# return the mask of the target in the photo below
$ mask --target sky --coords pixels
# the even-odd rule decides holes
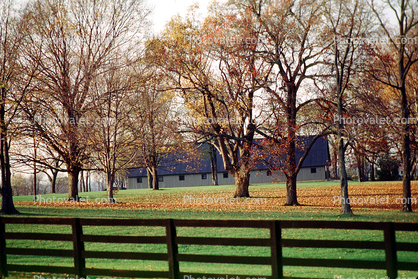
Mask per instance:
[[[153,10],[151,17],[150,17],[154,25],[153,27],[154,33],[158,33],[162,31],[166,23],[174,16],[178,14],[181,16],[185,16],[189,7],[195,3],[198,3],[200,8],[200,13],[205,14],[207,10],[208,4],[213,1],[207,0],[148,0],[148,4]]]

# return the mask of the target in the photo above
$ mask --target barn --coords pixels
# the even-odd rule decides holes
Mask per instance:
[[[174,163],[176,154],[172,154],[162,161],[157,170],[159,183],[159,188],[183,187],[196,186],[208,186],[212,185],[212,176],[210,156],[208,154],[208,145],[204,144],[196,148],[198,148],[201,155],[197,162],[189,163]],[[324,180],[330,177],[327,169],[327,164],[329,161],[329,150],[327,138],[320,138],[315,142],[303,163],[300,171],[297,177],[297,181]],[[250,183],[273,183],[279,181],[284,181],[284,176],[278,171],[270,170],[265,162],[259,162],[252,170],[250,176]],[[128,189],[137,189],[148,188],[147,173],[145,168],[132,168],[128,170]],[[222,185],[235,184],[234,179],[224,168],[221,156],[218,152],[216,153],[218,185]],[[299,137],[298,140],[303,143],[296,150],[296,160],[298,162],[303,153],[304,148],[313,140],[313,135],[306,137]]]

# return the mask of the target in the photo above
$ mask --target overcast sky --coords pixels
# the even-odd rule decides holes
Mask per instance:
[[[168,21],[177,14],[181,16],[185,16],[189,7],[190,6],[195,3],[198,3],[202,14],[206,14],[208,4],[212,1],[210,0],[149,0],[148,3],[153,9],[153,13],[151,16],[154,26],[154,32],[157,33],[163,30],[166,23]]]

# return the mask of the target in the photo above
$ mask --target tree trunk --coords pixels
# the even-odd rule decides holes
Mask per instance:
[[[36,163],[34,163],[34,168],[32,185],[33,187],[33,201],[36,202],[37,200],[37,180],[36,167]]]
[[[83,192],[87,192],[87,183],[86,185],[85,180],[84,177],[85,179],[84,171],[82,171],[81,177]]]
[[[85,192],[84,178],[84,174],[82,170],[80,173],[80,192]]]
[[[234,195],[234,197],[250,197],[249,192],[249,185],[250,175],[249,171],[241,170],[233,174],[234,180],[235,180],[236,188]]]
[[[81,168],[77,166],[67,166],[67,169],[69,169],[68,176],[68,182],[69,186],[68,193],[68,200],[71,201],[79,201],[78,192],[78,183],[79,179],[78,179]]]
[[[297,177],[296,179],[297,174],[293,174],[291,177],[287,178],[286,184],[286,188],[287,192],[286,195],[286,199],[285,206],[296,206],[300,205],[297,200],[297,193],[296,189],[297,189],[296,185]]]
[[[153,190],[159,190],[159,183],[158,179],[157,170],[155,170],[155,174],[153,176]]]
[[[296,206],[300,205],[297,200],[297,183],[296,162],[296,158],[295,154],[296,150],[295,133],[290,131],[290,137],[293,137],[294,140],[290,140],[287,147],[286,154],[287,158],[286,159],[287,163],[286,170],[287,175],[286,188],[286,199],[285,206]]]
[[[87,192],[91,192],[90,177],[90,171],[87,171],[86,174],[86,178],[85,180]]]
[[[333,168],[332,177],[333,179],[337,179],[339,176],[337,169],[338,171],[338,164],[337,153],[337,149],[334,143],[333,150],[333,158],[332,162]]]
[[[114,197],[113,194],[114,176],[115,178],[114,174],[111,173],[111,171],[108,171],[106,174],[107,193],[107,202],[110,203],[115,203]]]
[[[288,170],[289,175],[290,174],[287,178],[286,185],[286,201],[284,205],[287,206],[296,206],[300,205],[297,200],[297,173],[295,172],[295,168],[292,168],[292,170]],[[291,167],[292,166],[287,167],[290,169]]]
[[[12,189],[9,182],[9,186],[5,186],[8,184],[3,184],[1,190],[2,188],[2,199],[1,210],[0,212],[4,214],[19,214],[19,213],[16,209],[13,203],[13,198]]]
[[[339,156],[338,160],[340,175],[341,198],[341,213],[346,213],[350,214],[354,212],[352,212],[349,200],[348,189],[348,183],[346,170],[345,161],[345,153],[344,142],[339,132]]]
[[[363,164],[362,159],[360,154],[356,154],[357,165],[358,173],[358,180],[359,182],[363,182],[364,173],[363,172]]]
[[[52,175],[50,179],[51,183],[51,194],[56,193],[56,183],[58,172],[59,171],[53,170],[52,171]]]
[[[2,200],[1,209],[1,213],[6,214],[17,214],[19,213],[16,209],[13,203],[13,197],[11,183],[11,177],[9,155],[8,156],[9,150],[7,141],[4,136],[4,129],[1,135],[1,155],[0,153],[1,169],[2,183],[1,188]]]
[[[218,181],[217,166],[217,160],[216,151],[215,147],[211,144],[209,144],[209,153],[211,160],[211,167],[212,185],[214,186],[218,185]]]
[[[147,176],[148,188],[151,189],[153,188],[153,176],[152,176],[150,168],[147,168]]]
[[[37,181],[37,177],[36,168],[37,170],[36,164],[37,152],[36,143],[35,134],[33,139],[34,149],[34,160],[33,165],[34,169],[33,172],[33,201],[36,202],[37,200],[37,187],[36,183]]]
[[[51,186],[51,194],[54,193],[56,193],[56,182],[59,171],[55,169],[51,168],[51,172],[52,176],[49,176],[47,173],[49,180],[50,178]],[[57,160],[55,163],[55,167],[59,168],[59,163]]]
[[[338,162],[340,177],[340,183],[341,193],[340,197],[341,201],[341,213],[347,214],[351,214],[353,213],[351,209],[348,192],[348,185],[346,169],[345,162],[345,147],[343,137],[343,130],[344,126],[343,119],[343,103],[342,98],[340,95],[338,105],[338,113],[339,117],[338,130],[337,138],[338,146]]]
[[[409,130],[409,126],[405,124],[403,131],[404,133],[402,137],[402,147],[403,175],[402,180],[403,188],[402,211],[411,212],[412,212],[411,197],[411,186],[410,169],[411,171],[410,162],[410,147]],[[407,119],[409,118],[404,118]]]
[[[11,174],[10,165],[9,150],[7,134],[7,129],[5,119],[5,111],[4,102],[1,102],[0,107],[0,152],[1,184],[2,182],[1,189],[2,200],[1,209],[1,213],[6,214],[17,214],[19,213],[16,209],[13,203],[13,196],[11,184]],[[5,93],[6,88],[1,88],[1,93],[2,99],[4,99]]]
[[[374,156],[372,157],[371,166],[371,170],[370,179],[371,181],[375,181],[375,167]]]
[[[286,174],[287,179],[286,186],[286,206],[295,205],[295,206],[299,205],[297,198],[297,188],[296,155],[296,101],[296,92],[297,90],[294,82],[289,82],[287,86],[288,91],[287,104],[287,110],[286,114],[287,120],[287,135],[286,158]]]
[[[403,175],[402,180],[403,188],[402,211],[412,212],[411,197],[411,179],[410,175],[411,169],[410,141],[409,114],[408,100],[407,100],[405,84],[401,87],[401,99],[402,119],[404,123],[402,129],[402,144],[401,142],[402,152]],[[398,71],[403,74],[404,72],[403,65],[399,65],[401,69]],[[403,63],[403,58],[402,61],[398,63]]]
[[[6,214],[17,214],[19,213],[16,209],[13,202],[13,196],[11,184],[11,173],[10,171],[9,156],[5,154],[8,153],[8,148],[7,143],[2,136],[1,142],[2,140],[1,148],[3,156],[0,156],[1,160],[2,183],[1,187],[2,201],[1,209],[1,213]]]
[[[406,43],[401,40],[397,54],[398,75],[400,79],[400,84],[399,88],[401,99],[401,107],[402,125],[402,138],[401,143],[402,153],[403,175],[402,179],[403,189],[402,211],[412,212],[411,199],[411,180],[410,176],[411,166],[410,141],[410,133],[409,120],[410,114],[406,89],[406,79],[405,56]],[[398,20],[400,29],[400,38],[408,37],[404,28],[404,23],[406,19],[405,12],[407,4],[403,0],[401,3],[401,16]]]
[[[33,201],[36,202],[37,200],[37,186],[36,179],[37,181],[36,168],[35,170],[36,166],[36,163],[34,163],[34,169],[32,185],[33,187],[32,192],[33,190]]]
[[[159,190],[159,183],[158,178],[157,167],[155,166],[151,166],[150,171],[152,178],[152,189],[155,190]]]

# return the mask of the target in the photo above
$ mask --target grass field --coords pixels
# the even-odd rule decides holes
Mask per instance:
[[[338,182],[307,182],[298,184],[298,196],[301,207],[284,207],[285,184],[263,184],[250,186],[251,200],[241,199],[227,202],[234,192],[234,185],[203,187],[173,188],[154,191],[148,189],[119,191],[114,195],[118,203],[114,205],[100,203],[106,196],[106,192],[79,193],[85,201],[79,204],[64,201],[67,195],[47,195],[38,197],[40,202],[32,203],[33,196],[15,197],[15,203],[22,216],[53,217],[110,218],[151,218],[200,219],[276,220],[342,220],[376,222],[386,221],[418,223],[418,213],[401,213],[399,201],[402,191],[400,182],[386,183],[378,182],[350,183],[350,192],[355,202],[353,206],[354,215],[343,215],[339,213],[339,206],[335,199],[339,192]],[[339,259],[385,260],[384,250],[343,249],[283,248],[284,257]],[[369,231],[294,229],[285,229],[282,238],[308,239],[349,240],[366,240],[379,241],[383,240],[383,232]],[[337,274],[344,278],[384,278],[385,271],[374,270],[288,267],[284,266],[285,276],[313,278],[334,278]],[[179,245],[179,253],[214,255],[258,256],[270,256],[270,249],[262,247],[241,247],[190,245]],[[180,266],[180,270],[186,272],[198,272],[255,275],[270,275],[269,266],[250,265],[202,264],[185,263]],[[181,236],[208,236],[264,238],[270,237],[268,230],[258,229],[223,229],[181,228],[178,233]],[[115,260],[88,260],[87,267],[102,268],[154,270],[168,270],[166,262]],[[103,245],[96,243],[88,243],[85,249],[100,251],[166,252],[166,246],[155,244],[139,245],[117,244]],[[131,227],[113,228],[90,227],[86,234],[109,235],[165,235],[165,230],[147,227],[139,229]],[[72,266],[72,259],[43,257],[17,256],[8,258],[9,263],[18,264],[34,264],[68,266]],[[71,242],[62,242],[14,240],[7,243],[7,247],[71,249]],[[55,231],[65,233],[70,231],[69,225],[60,228],[36,225],[6,225],[6,231],[33,232]],[[418,242],[418,232],[403,232],[396,235],[398,242]],[[418,252],[398,252],[399,261],[418,261]],[[401,271],[399,277],[416,278],[418,272]],[[418,197],[418,184],[413,182],[412,197]],[[23,275],[33,279],[33,274],[15,274],[10,278],[21,278]],[[413,199],[413,209],[418,210],[416,203]]]

